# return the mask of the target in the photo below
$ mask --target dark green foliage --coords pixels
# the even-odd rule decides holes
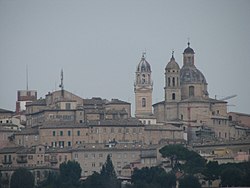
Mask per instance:
[[[235,167],[231,167],[224,169],[221,174],[221,185],[225,187],[229,187],[236,186],[234,187],[240,186],[242,185],[243,175],[242,171],[239,169]]]
[[[223,164],[219,166],[219,174],[221,178],[221,184],[224,186],[246,186],[246,187],[250,186],[250,162],[244,162],[240,163],[231,163]]]
[[[83,184],[83,187],[86,188],[118,188],[120,187],[120,183],[117,178],[112,161],[110,155],[108,155],[105,164],[102,166],[101,173],[94,172],[91,176],[89,176]]]
[[[188,175],[184,176],[181,180],[180,178],[179,184],[179,188],[201,188],[201,184],[199,182],[198,178],[197,178],[192,175]]]
[[[93,174],[86,179],[83,185],[84,188],[103,188],[103,181],[105,181],[105,180],[99,173],[95,172]]]
[[[10,184],[10,188],[33,188],[34,186],[34,177],[32,173],[28,170],[24,168],[20,168],[18,169],[12,174]]]
[[[167,157],[171,159],[171,163],[173,168],[173,170],[184,170],[186,173],[193,174],[201,172],[204,170],[206,162],[206,160],[200,156],[200,155],[193,151],[191,151],[186,148],[182,145],[168,145],[160,149],[160,153],[161,153],[163,157]],[[180,164],[179,162],[180,160],[185,161],[185,164]]]
[[[82,170],[79,163],[75,161],[67,161],[69,162],[65,162],[61,164],[60,165],[60,174],[59,178],[61,186],[60,186],[61,188],[78,187],[79,185],[79,181],[81,176],[81,172]]]
[[[0,170],[0,188],[2,187],[2,174]]]
[[[145,167],[141,169],[135,169],[135,170],[131,178],[132,183],[134,188],[148,188],[152,187],[157,188],[170,188],[175,187],[176,183],[176,179],[174,174],[170,173],[169,174],[165,172],[165,170],[159,167],[155,167],[147,168],[149,167]]]
[[[101,171],[101,175],[104,176],[109,179],[115,179],[117,178],[116,175],[112,161],[110,155],[108,155],[105,163],[102,167]]]
[[[220,169],[219,170],[219,165],[217,161],[209,161],[206,165],[206,167],[202,174],[205,176],[205,180],[209,180],[213,181],[214,180],[219,179]]]
[[[59,182],[59,177],[58,173],[54,172],[49,172],[49,173],[46,180],[43,181],[39,186],[39,188],[58,188],[59,186],[60,180]]]

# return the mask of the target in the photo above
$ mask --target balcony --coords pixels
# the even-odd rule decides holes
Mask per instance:
[[[51,164],[57,164],[58,162],[59,161],[55,158],[51,158],[50,161]]]
[[[12,164],[12,160],[2,160],[2,164],[7,165],[8,165]]]
[[[22,157],[19,157],[16,159],[17,163],[27,163],[27,158],[25,157],[26,158]]]

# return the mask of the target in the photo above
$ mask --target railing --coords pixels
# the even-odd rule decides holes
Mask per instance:
[[[12,160],[2,160],[2,164],[12,164]]]
[[[27,163],[27,158],[18,158],[16,159],[17,163]]]

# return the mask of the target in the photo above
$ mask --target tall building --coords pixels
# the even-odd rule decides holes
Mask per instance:
[[[143,53],[140,61],[137,67],[136,72],[136,78],[134,86],[135,98],[135,116],[143,122],[145,123],[143,124],[148,124],[155,123],[155,119],[152,112],[152,98],[153,84],[151,74],[151,68],[150,64],[146,61],[145,54],[146,53]]]
[[[194,50],[190,47],[190,43],[188,41],[188,47],[184,50],[183,55],[183,64],[181,69],[175,59],[173,54],[165,69],[165,98],[164,100],[153,105],[154,109],[154,115],[156,116],[157,122],[174,122],[183,124],[187,135],[186,139],[191,140],[195,139],[197,131],[199,131],[204,127],[210,127],[213,131],[218,136],[222,138],[229,139],[230,132],[229,129],[220,129],[220,131],[216,125],[216,122],[225,121],[224,123],[227,127],[228,123],[227,116],[227,102],[210,98],[209,97],[207,89],[207,83],[205,77],[199,69],[195,65],[195,54]]]

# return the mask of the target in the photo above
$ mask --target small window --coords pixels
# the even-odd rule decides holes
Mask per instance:
[[[173,76],[172,80],[172,84],[174,88],[175,86],[175,78]]]
[[[142,107],[146,107],[146,99],[144,98],[142,98]]]
[[[171,80],[170,82],[170,77],[168,77],[168,86],[170,86]]]
[[[63,136],[63,131],[60,131],[60,136]]]
[[[175,97],[175,93],[172,93],[172,100],[175,100],[176,96]]]
[[[68,134],[68,136],[71,136],[71,131],[69,129]]]
[[[189,86],[189,97],[195,96],[194,95],[194,86]]]
[[[70,103],[66,103],[66,108],[65,106],[66,110],[70,110],[71,108],[71,104]]]

